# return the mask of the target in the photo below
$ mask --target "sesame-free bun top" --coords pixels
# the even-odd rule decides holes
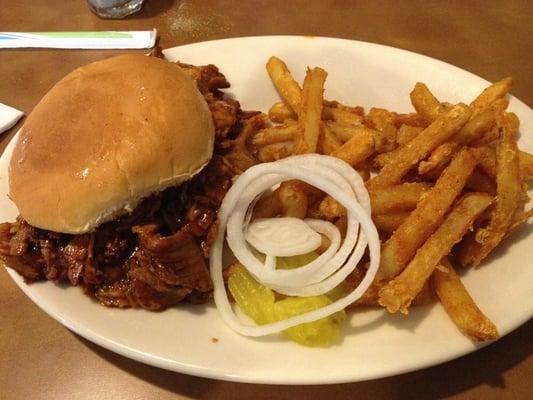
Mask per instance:
[[[151,194],[190,179],[206,165],[212,156],[214,140],[214,126],[209,108],[192,79],[176,65],[162,59],[140,55],[122,55],[96,62],[74,70],[55,85],[41,100],[28,117],[20,132],[9,166],[10,197],[16,205],[22,217],[33,226],[52,231],[75,234],[91,231],[100,224],[132,211],[141,200]]]

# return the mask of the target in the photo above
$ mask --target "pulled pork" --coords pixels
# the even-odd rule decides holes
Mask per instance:
[[[222,142],[237,139],[246,121],[257,113],[241,111],[238,101],[225,98],[221,89],[230,87],[225,78],[214,65],[199,67],[180,63],[181,67],[195,79],[211,110],[216,130],[215,153],[209,164],[191,180],[175,188],[171,188],[147,198],[130,214],[103,225],[91,233],[76,235],[63,234],[35,228],[19,217],[16,222],[0,224],[0,260],[23,276],[27,283],[43,280],[62,281],[81,287],[103,305],[113,307],[140,307],[150,310],[161,310],[172,306],[183,300],[195,303],[207,301],[211,297],[212,285],[207,266],[207,256],[212,239],[216,234],[217,211],[238,169],[227,160]]]

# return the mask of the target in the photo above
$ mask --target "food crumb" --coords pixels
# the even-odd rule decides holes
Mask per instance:
[[[215,337],[212,337],[211,340],[212,343],[218,343],[219,341],[219,339]]]

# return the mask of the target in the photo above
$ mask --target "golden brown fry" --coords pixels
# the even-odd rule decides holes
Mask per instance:
[[[354,131],[354,135],[340,147],[331,154],[333,156],[341,159],[354,167],[366,160],[372,155],[375,149],[374,146],[374,136],[370,131],[365,128],[359,128]]]
[[[428,183],[405,183],[388,187],[378,190],[369,192],[371,201],[372,210],[372,214],[384,214],[396,211],[409,210],[413,210],[422,196],[430,191],[432,187],[432,185]]]
[[[493,198],[487,194],[479,193],[469,193],[462,198],[452,210],[439,227],[416,253],[414,257],[403,271],[379,291],[379,303],[386,308],[389,312],[394,313],[399,310],[404,314],[408,314],[408,309],[412,301],[421,290],[440,260],[449,253],[454,244],[460,241],[472,225],[474,221],[491,203]]]
[[[468,247],[468,251],[460,253],[460,260],[463,265],[477,266],[500,242],[506,234],[516,212],[521,211],[524,203],[525,194],[521,179],[517,144],[515,140],[516,128],[509,119],[504,116],[499,116],[496,121],[500,131],[500,137],[496,149],[496,188],[497,194],[495,204],[492,210],[490,221],[486,228],[479,229],[476,234],[476,245]]]
[[[271,121],[279,123],[283,123],[289,120],[295,120],[298,118],[296,113],[288,106],[282,102],[274,103],[269,110],[268,114]]]
[[[267,194],[260,198],[253,208],[252,219],[263,218],[270,218],[278,216],[282,214],[282,208],[280,199],[279,194],[279,190],[276,190],[268,194]]]
[[[363,118],[360,114],[348,110],[343,108],[324,107],[323,117],[328,120],[332,120],[340,124],[346,125],[351,126],[349,125],[357,126],[362,124]]]
[[[259,149],[257,155],[258,160],[262,162],[270,162],[285,158],[293,154],[294,145],[293,141],[285,141],[266,145]]]
[[[301,107],[299,115],[299,134],[295,142],[295,154],[314,153],[316,151],[320,129],[321,115],[322,117],[324,84],[327,76],[327,72],[318,67],[308,70],[305,78],[303,87]]]
[[[373,221],[377,228],[379,232],[389,235],[393,234],[396,229],[406,220],[410,213],[410,211],[396,211],[383,214],[377,214],[372,216]]]
[[[263,129],[256,133],[252,139],[252,143],[256,146],[263,146],[276,143],[290,141],[294,140],[294,139],[297,134],[297,126],[296,122],[292,121],[291,122],[287,122],[283,125],[279,126],[270,127]]]
[[[441,223],[442,218],[453,202],[461,192],[468,178],[474,169],[476,161],[473,155],[465,148],[456,155],[450,164],[444,171],[433,187],[418,203],[416,208],[383,246],[381,256],[381,261],[377,276],[378,280],[393,278],[400,273],[419,248]]]
[[[300,107],[302,100],[302,90],[296,81],[295,81],[286,65],[282,60],[274,56],[267,61],[266,68],[268,73],[277,90],[281,96],[297,115],[300,113]]]
[[[494,83],[485,89],[483,91],[471,104],[472,109],[476,112],[488,106],[497,100],[504,97],[509,91],[512,85],[512,78],[508,77]]]
[[[401,125],[398,131],[396,140],[398,145],[401,146],[405,145],[417,136],[423,131],[423,128],[414,126],[407,125]]]
[[[434,269],[430,279],[431,284],[445,310],[455,324],[466,336],[475,341],[482,341],[493,340],[499,337],[498,331],[493,323],[484,315],[470,295],[452,266],[445,256],[441,263],[443,267]]]
[[[495,150],[491,147],[486,145],[478,147],[471,148],[472,153],[476,158],[478,162],[478,167],[490,178],[494,179],[496,175],[496,157]]]
[[[298,185],[293,183],[295,181],[286,181],[281,184],[278,191],[281,207],[281,215],[284,217],[292,217],[302,219],[307,215],[308,202],[307,197],[304,192],[300,189]]]
[[[427,120],[432,122],[438,118],[440,114],[444,112],[445,108],[435,97],[424,83],[417,82],[410,94],[411,102],[417,113]]]
[[[348,125],[339,123],[332,121],[326,121],[324,122],[340,141],[344,143],[350,140],[354,136],[362,132],[366,134],[371,134],[374,138],[377,134],[377,131],[373,130],[362,125],[357,126],[353,125]]]
[[[328,125],[322,122],[320,128],[320,135],[318,141],[318,153],[328,155],[337,150],[342,146],[342,142],[339,140],[331,130]]]
[[[521,174],[523,179],[529,180],[533,180],[533,155],[529,153],[523,151],[519,151],[519,161]]]
[[[430,122],[417,113],[409,113],[407,114],[397,114],[395,120],[395,126],[400,127],[403,125],[425,129],[429,126]]]
[[[374,188],[383,187],[399,183],[405,174],[415,165],[421,160],[425,158],[433,149],[453,136],[469,119],[471,112],[468,107],[462,104],[458,104],[435,120],[432,124],[411,141],[408,146],[404,146],[393,158],[391,161],[382,168],[378,175],[369,181],[369,187]]]
[[[479,111],[477,114],[473,115],[470,119],[451,140],[440,145],[433,151],[427,161],[422,161],[419,166],[419,174],[425,174],[434,169],[446,165],[459,147],[481,139],[484,133],[494,125],[496,116],[500,112],[507,108],[508,101],[501,99],[494,102],[491,106]]]
[[[395,125],[396,114],[384,109],[378,108],[371,108],[367,116],[367,118],[380,134],[376,136],[376,150],[380,153],[393,150],[396,146],[397,129]]]
[[[475,168],[471,175],[467,181],[465,187],[466,188],[471,191],[475,191],[487,193],[491,195],[496,195],[496,185],[493,179],[488,176],[482,171],[478,168]]]

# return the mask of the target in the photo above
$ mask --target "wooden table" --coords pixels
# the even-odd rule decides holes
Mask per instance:
[[[445,2],[429,1],[390,2],[377,0],[364,2],[334,1],[228,1],[149,0],[142,12],[125,20],[101,20],[89,12],[83,1],[39,0],[3,0],[0,9],[0,30],[12,31],[158,29],[163,47],[221,38],[253,35],[286,34],[333,36],[380,43],[406,49],[444,60],[490,80],[510,75],[515,79],[513,94],[533,106],[533,3],[526,1]],[[237,398],[269,399],[408,398],[452,398],[456,399],[531,398],[533,387],[533,321],[528,323],[487,348],[443,365],[395,377],[359,383],[328,386],[300,387],[265,386],[231,383],[192,377],[147,366],[107,351],[75,335],[54,321],[34,305],[13,283],[4,270],[0,268],[0,399],[173,399],[180,398],[230,399]],[[42,50],[0,51],[0,101],[29,112],[54,83],[74,68],[116,53],[112,51]],[[1,153],[20,124],[0,137]]]

